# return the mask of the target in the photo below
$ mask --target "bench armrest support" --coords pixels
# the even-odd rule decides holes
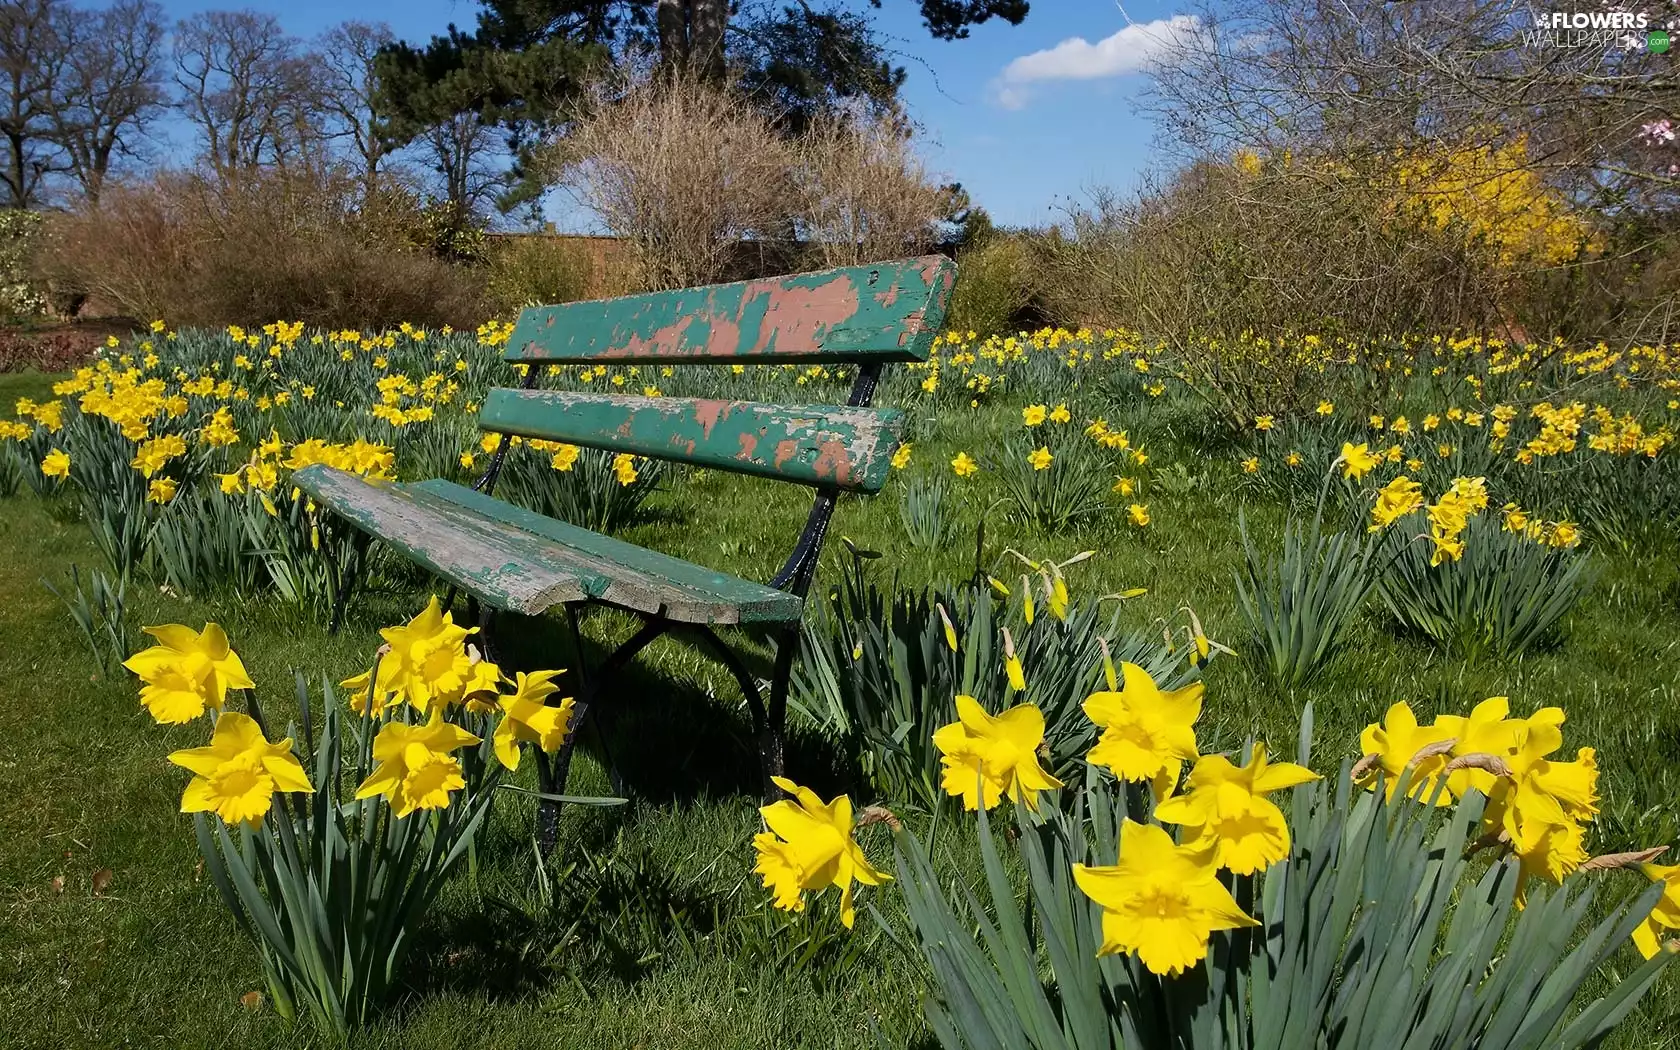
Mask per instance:
[[[807,593],[815,573],[838,493],[834,487],[824,487],[818,491],[804,529],[792,552],[782,568],[770,582],[770,586],[793,593],[803,598]],[[877,362],[861,364],[847,403],[848,407],[869,407],[878,384],[883,365]]]

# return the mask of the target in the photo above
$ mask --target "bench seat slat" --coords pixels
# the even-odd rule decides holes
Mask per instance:
[[[360,529],[380,539],[439,576],[459,584],[497,608],[532,614],[557,604],[583,600],[604,586],[604,581],[588,578],[571,566],[542,557],[542,552],[510,529],[497,536],[463,529],[461,522],[418,501],[402,486],[386,481],[370,481],[359,476],[322,465],[312,465],[293,474],[293,483]]]
[[[883,486],[903,428],[904,416],[899,410],[821,405],[786,405],[706,399],[530,390],[491,389],[478,418],[483,429],[677,461],[804,484],[874,492]]]
[[[799,619],[804,601],[795,595],[545,516],[447,481],[433,480],[410,486],[418,495],[459,506],[492,521],[553,541],[579,571],[596,573],[607,582],[593,598],[641,612],[653,613],[663,609],[666,617],[683,622],[727,623],[780,622]]]
[[[436,480],[410,485],[375,482],[319,464],[296,472],[292,481],[341,516],[495,608],[533,615],[561,603],[596,600],[682,622],[721,624],[796,621],[804,604],[799,597],[542,516],[447,481]]]
[[[522,312],[503,354],[508,361],[571,363],[602,361],[677,363],[900,361],[925,361],[945,313],[956,272],[955,263],[939,255],[817,272],[609,299],[528,308]]]

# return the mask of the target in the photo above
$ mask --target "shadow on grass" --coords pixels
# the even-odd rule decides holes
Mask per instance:
[[[729,693],[716,696],[690,679],[673,675],[646,651],[606,682],[581,732],[578,747],[617,774],[625,790],[638,802],[666,804],[729,796],[758,796],[762,784],[756,743],[747,709],[727,671],[718,665],[719,677],[729,683]],[[499,660],[507,672],[561,666],[573,669],[567,689],[581,688],[575,668],[598,668],[628,631],[615,631],[611,643],[592,638],[594,624],[586,624],[581,660],[569,630],[558,618],[499,615],[493,620],[493,640]],[[820,785],[844,780],[845,758],[823,739],[790,726],[786,760],[787,769]],[[770,651],[761,643],[741,647],[739,635],[729,638],[763,688],[770,673]],[[690,636],[673,632],[655,646],[687,650],[711,661],[711,652]]]
[[[631,805],[620,808],[565,807],[556,853],[539,863],[531,839],[535,806],[527,800],[498,799],[498,817],[479,837],[482,895],[476,892],[421,933],[405,982],[411,1002],[445,989],[500,1000],[524,999],[559,980],[629,985],[693,955],[740,916],[739,873],[720,877],[717,866],[742,845],[720,824],[715,830],[732,837],[674,851],[637,838],[628,830],[642,806],[705,807],[708,800],[744,797],[756,805],[762,784],[750,719],[734,691],[719,697],[668,667],[690,642],[677,634],[662,655],[634,662],[609,682],[580,738],[570,788],[588,794],[600,770],[615,769]],[[569,627],[559,618],[498,615],[491,621],[493,654],[506,672],[581,665]],[[840,781],[841,756],[808,734],[794,734],[789,741],[788,766],[818,784]],[[582,666],[599,667],[629,622],[589,623],[584,631]],[[769,654],[761,647],[743,654],[755,676],[769,675]],[[568,672],[568,691],[580,683]],[[457,615],[467,623],[463,602]]]

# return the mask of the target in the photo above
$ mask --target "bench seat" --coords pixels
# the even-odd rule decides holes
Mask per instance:
[[[791,623],[800,620],[803,598],[544,516],[447,481],[434,480],[411,484],[371,480],[318,463],[294,473],[292,483],[343,518],[495,609],[533,615],[559,604],[596,601],[683,623],[714,624]]]

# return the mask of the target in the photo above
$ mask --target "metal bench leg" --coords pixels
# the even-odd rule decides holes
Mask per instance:
[[[616,649],[591,673],[574,700],[574,709],[565,743],[553,758],[538,751],[539,790],[549,794],[562,794],[568,779],[572,755],[580,732],[604,685],[649,644],[668,631],[672,625],[662,617],[652,615],[635,635]],[[557,842],[560,803],[547,799],[539,800],[537,819],[537,840],[544,857],[551,853]]]
[[[766,713],[765,725],[759,739],[759,754],[764,781],[765,800],[769,803],[783,798],[785,794],[771,779],[785,774],[785,716],[793,662],[797,654],[800,638],[798,623],[780,632]]]
[[[357,530],[352,535],[350,556],[348,565],[340,565],[327,554],[328,561],[337,571],[337,578],[329,616],[329,634],[336,634],[342,625],[344,615],[358,576],[363,570],[372,538]]]

